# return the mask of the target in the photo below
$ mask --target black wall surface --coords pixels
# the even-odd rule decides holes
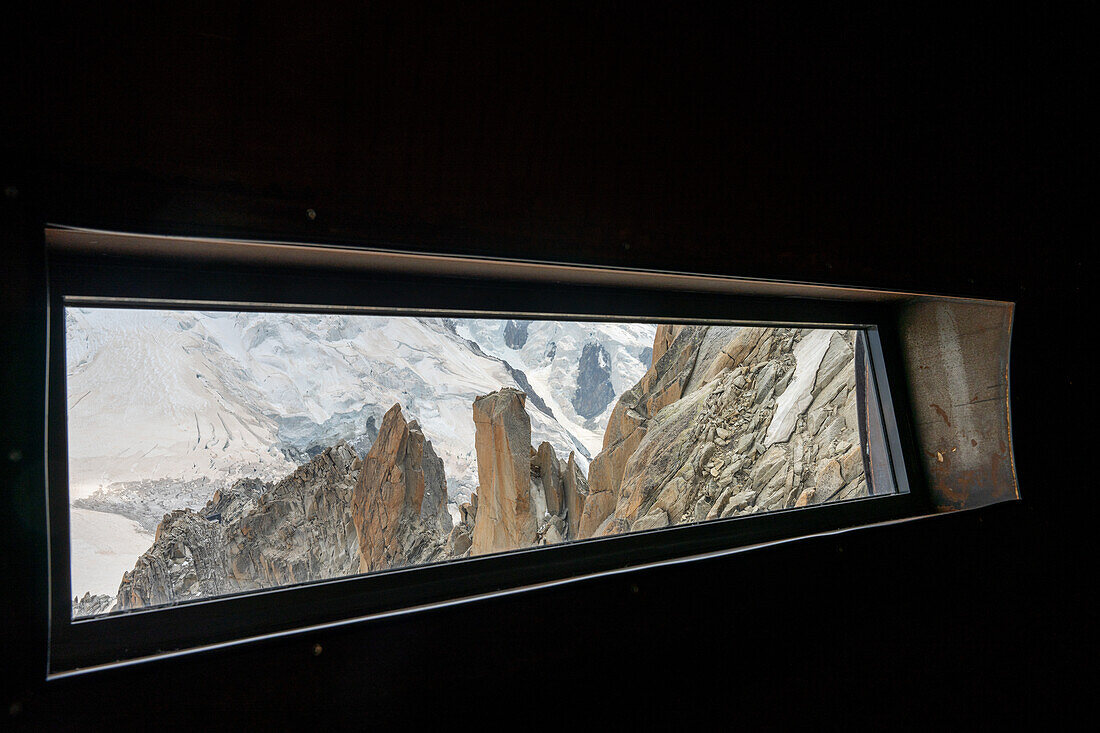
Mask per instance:
[[[1096,238],[1081,216],[1088,188],[1074,182],[1092,168],[1081,115],[1092,81],[1084,20],[1051,10],[793,9],[706,11],[684,5],[549,4],[538,11],[494,4],[428,10],[403,4],[350,10],[226,0],[153,12],[141,6],[69,7],[8,23],[14,83],[5,101],[3,356],[3,682],[1,716],[33,728],[323,724],[508,723],[510,728],[663,721],[701,722],[715,710],[730,724],[864,719],[894,725],[926,720],[1048,722],[1074,710],[1064,696],[1087,678],[1083,589],[1093,582],[1084,541],[1066,519],[1084,513],[1092,483],[1083,472],[1083,437],[1094,434],[1084,385],[1085,242]],[[733,557],[603,579],[401,618],[44,683],[47,638],[43,491],[45,358],[43,222],[149,232],[257,236],[860,285],[1016,301],[1012,356],[1013,426],[1022,503],[763,549]]]

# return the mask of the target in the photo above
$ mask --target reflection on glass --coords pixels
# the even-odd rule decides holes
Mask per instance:
[[[67,307],[66,339],[73,616],[81,617],[522,548],[806,506],[894,491],[863,334],[856,330],[157,310]]]

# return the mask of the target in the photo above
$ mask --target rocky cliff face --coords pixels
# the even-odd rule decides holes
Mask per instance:
[[[361,462],[355,452],[347,443],[340,442],[301,467],[260,496],[256,506],[227,528],[230,576],[243,589],[254,583],[260,588],[343,576],[355,572],[358,556],[357,539],[350,515],[350,490]]]
[[[585,418],[593,418],[602,413],[610,403],[615,394],[611,379],[610,355],[602,345],[595,341],[584,346],[579,363],[576,390],[573,396],[572,403],[578,415]]]
[[[441,559],[446,553],[446,538],[451,529],[443,465],[415,421],[406,422],[397,404],[384,417],[378,437],[364,461],[343,441],[328,449],[275,485],[247,479],[215,493],[200,512],[185,509],[169,512],[158,525],[154,544],[123,578],[112,610],[124,610],[296,583],[314,581]],[[99,597],[74,598],[74,615],[94,615],[107,609]]]
[[[376,440],[364,461],[351,501],[351,515],[357,532],[359,556],[358,571],[365,572],[434,561],[445,556],[445,544],[452,522],[446,509],[447,495],[443,465],[416,421],[406,422],[399,405],[394,405],[385,415]]]
[[[104,594],[100,594],[94,595],[87,591],[83,596],[74,597],[72,609],[72,618],[81,618],[101,614],[108,611],[115,600],[111,596]]]
[[[468,530],[470,537],[470,554],[483,554],[556,543],[575,535],[570,528],[570,516],[578,518],[587,494],[587,485],[572,452],[564,468],[549,443],[543,442],[537,450],[531,446],[531,425],[525,408],[526,396],[518,390],[506,388],[475,399],[473,408],[479,484],[476,501],[462,506],[464,520],[452,537],[455,549],[464,545],[460,535]]]
[[[482,554],[527,547],[535,544],[539,522],[547,508],[541,486],[533,487],[530,468],[531,462],[530,419],[525,410],[526,394],[514,389],[503,389],[475,399],[473,407],[479,488],[476,516],[472,537],[472,554]]]
[[[472,407],[479,488],[460,508],[460,522],[452,528],[443,464],[416,421],[407,421],[398,404],[385,414],[372,447],[361,463],[352,447],[341,441],[275,484],[243,479],[216,493],[200,511],[172,510],[158,525],[154,544],[124,576],[112,609],[121,610],[555,543],[563,541],[804,506],[868,495],[861,448],[853,331],[767,327],[672,326],[657,329],[649,372],[615,404],[599,455],[592,462],[587,480],[572,451],[563,463],[548,441],[534,448],[526,394],[510,387],[475,398]],[[111,599],[88,595],[73,600],[74,616],[102,613]]]
[[[139,558],[134,569],[123,576],[113,610],[124,610],[281,585],[333,578],[358,571],[358,543],[350,511],[350,499],[360,461],[350,446],[342,442],[320,454],[277,484],[265,484],[255,480],[240,480],[227,490],[217,491],[201,511],[175,510],[166,515],[158,526],[153,546]]]
[[[447,556],[447,541],[451,526],[443,465],[415,420],[407,422],[397,404],[385,414],[377,439],[363,462],[345,441],[325,450],[275,485],[252,479],[238,481],[229,489],[217,491],[201,510],[181,509],[167,513],[158,525],[153,546],[139,558],[133,570],[124,574],[116,599],[88,595],[73,600],[74,617],[145,607],[277,586],[328,579],[405,565],[431,562]]]
[[[601,453],[591,462],[590,491],[579,530],[580,537],[610,534],[833,501],[867,495],[858,430],[854,362],[854,331],[751,327],[663,326],[658,330],[653,348],[654,364],[639,384],[622,396],[613,413]]]
[[[653,364],[637,384],[621,396],[612,413],[604,436],[603,449],[590,464],[588,480],[590,489],[579,527],[579,537],[592,537],[615,507],[627,462],[637,449],[648,430],[650,420],[660,409],[681,398],[686,380],[693,370],[705,328],[661,325],[656,332],[653,348]]]
[[[530,322],[526,321],[508,320],[503,331],[504,340],[507,346],[513,350],[517,350],[523,347],[527,341]]]

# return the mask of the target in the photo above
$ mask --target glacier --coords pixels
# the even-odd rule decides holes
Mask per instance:
[[[166,510],[201,507],[216,489],[244,476],[275,482],[318,451],[343,438],[364,455],[386,410],[396,402],[421,425],[445,465],[452,514],[478,488],[472,409],[473,398],[508,386],[528,391],[533,442],[548,441],[563,458],[573,451],[582,470],[599,450],[614,400],[645,373],[656,327],[646,324],[528,321],[523,346],[512,348],[505,337],[506,320],[333,314],[66,307],[66,331],[69,469],[73,546],[116,563],[139,544],[133,534],[151,532]],[[585,419],[574,410],[581,353],[588,344],[598,344],[611,362],[605,366],[615,395],[601,414]],[[73,592],[103,585],[94,563],[73,559]],[[93,510],[118,515],[131,525],[79,513]]]

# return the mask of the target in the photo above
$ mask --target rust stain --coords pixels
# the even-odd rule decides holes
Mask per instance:
[[[991,493],[992,497],[999,498],[1005,493],[1006,485],[1006,481],[997,481],[996,479],[1002,471],[1002,463],[1005,456],[998,454],[992,454],[990,464],[990,471],[994,481],[993,491]]]
[[[971,439],[971,445],[974,447],[978,446],[977,445],[977,441],[975,439]]]
[[[939,511],[947,511],[964,507],[970,504],[972,496],[979,498],[985,496],[991,499],[1000,499],[1012,485],[1011,469],[1007,459],[1007,451],[1002,441],[1002,453],[992,455],[988,465],[974,469],[959,471],[952,470],[952,451],[946,450],[946,446],[941,446],[941,451],[926,451],[931,459],[937,459],[931,463],[931,487]],[[938,460],[942,455],[942,463]]]
[[[934,403],[930,403],[930,406],[934,408],[937,413],[944,421],[949,428],[951,423],[947,414],[938,404]]]
[[[970,483],[957,482],[957,477],[953,476],[951,468],[952,463],[950,453],[946,455],[941,451],[936,451],[930,456],[937,460],[931,464],[932,491],[937,498],[937,505],[944,510],[964,507],[970,494]]]

